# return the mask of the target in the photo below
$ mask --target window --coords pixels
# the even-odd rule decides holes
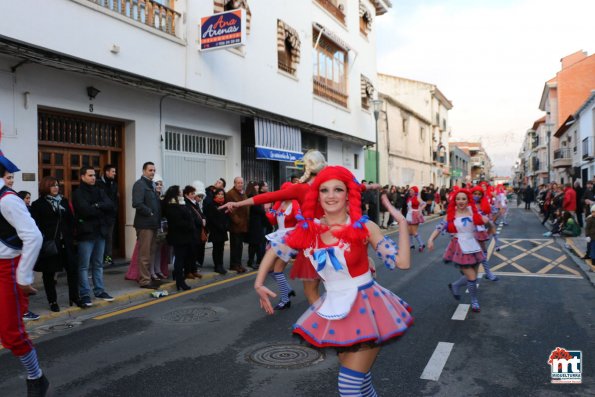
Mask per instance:
[[[363,75],[360,75],[361,91],[361,105],[363,109],[369,109],[374,93],[374,87],[370,79]]]
[[[318,4],[332,15],[340,22],[345,24],[345,7],[342,1],[334,0],[315,0]]]
[[[314,28],[313,38],[314,42],[313,55],[313,72],[314,94],[336,103],[347,108],[348,93],[347,88],[347,51],[336,44],[323,34],[318,29]]]
[[[358,154],[354,154],[354,169],[359,169],[359,156]]]
[[[420,127],[420,140],[423,142],[425,139],[425,129],[424,127]]]
[[[359,22],[360,32],[366,36],[371,31],[373,18],[371,13],[363,3],[361,0],[359,3]]]
[[[214,13],[220,13],[226,11],[237,9],[241,8],[245,10],[246,18],[246,34],[250,34],[251,13],[250,9],[248,5],[248,0],[214,0]]]
[[[225,156],[226,152],[226,140],[223,138],[217,138],[206,135],[176,131],[168,129],[165,134],[165,149],[169,151],[191,153],[206,154],[220,156]]]
[[[403,135],[407,135],[408,131],[409,119],[409,117],[405,115],[406,116],[402,116],[402,127]]]
[[[293,75],[295,75],[300,59],[300,49],[301,43],[297,31],[279,19],[277,23],[278,69]]]

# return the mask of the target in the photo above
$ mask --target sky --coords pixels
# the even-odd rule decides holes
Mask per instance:
[[[545,114],[538,109],[545,82],[555,76],[560,67],[560,58],[580,50],[591,54],[595,53],[595,0],[390,0],[393,5],[387,14],[377,17],[378,71],[382,73],[435,84],[454,106],[449,113],[449,121],[452,131],[451,141],[458,140],[481,141],[494,165],[492,173],[499,176],[507,176],[518,157],[525,133],[537,119]]]

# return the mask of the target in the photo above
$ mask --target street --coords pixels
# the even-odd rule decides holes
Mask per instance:
[[[412,305],[415,324],[403,337],[383,348],[372,371],[374,384],[379,396],[578,396],[595,395],[593,372],[595,366],[594,289],[559,241],[542,237],[544,230],[533,211],[510,209],[509,224],[501,229],[499,252],[491,245],[490,262],[500,281],[479,280],[480,314],[468,310],[469,298],[465,293],[460,302],[454,301],[446,286],[460,275],[454,267],[442,263],[441,257],[449,237],[439,236],[434,252],[412,252],[412,265],[409,271],[389,271],[377,262],[378,281]],[[290,309],[268,316],[260,309],[252,285],[255,273],[253,272],[140,305],[81,312],[79,319],[49,323],[32,329],[41,364],[57,396],[336,396],[338,362],[334,351],[319,352],[308,348],[291,335],[291,326],[308,306],[300,282],[291,282],[297,294]],[[583,384],[551,384],[548,357],[556,347],[582,351]],[[4,396],[18,396],[24,393],[23,371],[18,361],[5,350],[0,350],[0,388]],[[435,220],[423,224],[420,230],[425,242],[436,224]],[[267,282],[274,291],[274,282]]]

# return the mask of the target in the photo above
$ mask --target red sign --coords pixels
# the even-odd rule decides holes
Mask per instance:
[[[246,35],[245,12],[243,9],[237,9],[201,18],[200,35],[200,50],[208,50],[229,47],[233,47],[245,44],[245,39]]]

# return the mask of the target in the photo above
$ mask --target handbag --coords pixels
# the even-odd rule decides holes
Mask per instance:
[[[44,239],[40,250],[39,257],[44,258],[55,256],[59,254],[59,249],[56,240],[58,230],[61,220],[61,216],[60,214],[58,223],[57,223],[54,235],[52,239]]]
[[[209,237],[209,233],[207,232],[206,227],[203,227],[201,230],[201,241],[203,242],[207,242]]]
[[[193,206],[191,206],[192,210],[194,211],[201,222],[203,222],[203,226],[201,229],[200,238],[202,242],[207,242],[209,237],[209,234],[206,228],[206,226],[204,226],[204,220],[199,211]]]

